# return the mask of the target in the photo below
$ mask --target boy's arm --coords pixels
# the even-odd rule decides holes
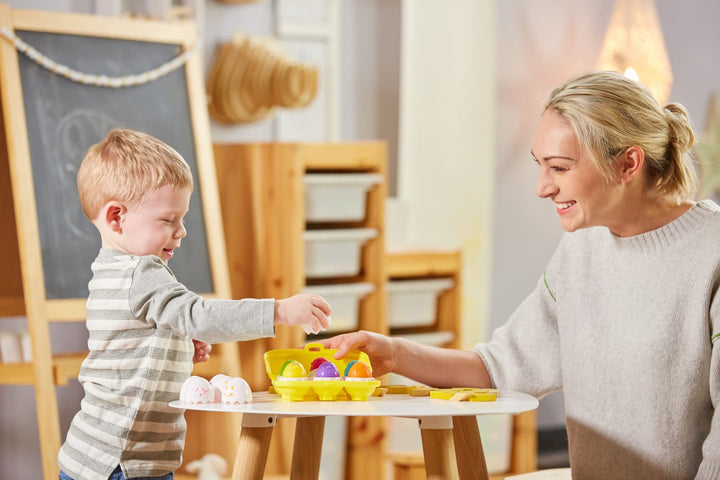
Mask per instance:
[[[188,290],[184,285],[177,281],[165,264],[158,257],[143,257],[135,269],[129,293],[130,308],[136,318],[158,328],[166,328],[178,334],[209,343],[241,341],[274,336],[274,321],[275,301],[271,299],[254,299],[232,300],[206,299]]]

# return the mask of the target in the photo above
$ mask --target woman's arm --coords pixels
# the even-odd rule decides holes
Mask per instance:
[[[489,374],[480,356],[476,352],[426,346],[400,337],[390,337],[368,331],[360,331],[341,335],[319,342],[327,348],[339,349],[334,358],[343,358],[349,351],[356,350],[364,352],[368,355],[373,368],[374,375],[379,376],[391,372],[399,374],[421,383],[435,387],[475,387],[486,388],[491,386]]]

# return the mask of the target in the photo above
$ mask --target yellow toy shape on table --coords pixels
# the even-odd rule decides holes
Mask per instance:
[[[460,401],[494,401],[500,397],[500,392],[496,389],[464,388],[449,388],[445,389],[437,389],[430,392],[430,397],[433,399],[451,400]]]

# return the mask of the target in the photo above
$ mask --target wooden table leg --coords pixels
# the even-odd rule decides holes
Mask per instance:
[[[242,427],[231,480],[262,480],[266,464],[269,446],[277,416],[273,415],[244,413],[242,421]]]
[[[325,422],[325,416],[317,417],[297,417],[291,471],[290,480],[317,480],[319,476],[320,464]]]
[[[475,416],[452,416],[453,428],[453,434],[455,449],[457,460],[457,466],[460,480],[468,480],[475,479],[488,480],[489,476],[476,418]]]
[[[419,419],[419,425],[421,433],[426,473],[427,480],[458,480],[458,475],[452,429],[452,421],[451,417],[423,417]]]

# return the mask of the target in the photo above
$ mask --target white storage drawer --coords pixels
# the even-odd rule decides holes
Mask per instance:
[[[388,323],[390,328],[405,327],[426,326],[434,324],[436,317],[438,296],[445,290],[452,288],[454,284],[453,280],[449,278],[434,279],[392,280],[387,283]]]
[[[365,218],[366,208],[366,194],[372,186],[382,182],[382,174],[341,174],[310,173],[303,176],[305,208],[305,221],[310,222],[340,222],[361,221]]]
[[[357,330],[358,326],[359,301],[374,290],[374,285],[370,283],[352,283],[350,284],[317,285],[305,287],[302,292],[316,294],[322,296],[332,307],[331,325],[326,332],[330,333]]]
[[[377,237],[377,230],[368,228],[352,229],[306,230],[303,234],[305,249],[305,274],[307,278],[339,277],[359,275],[361,269],[361,254],[362,246],[370,239]]]
[[[23,356],[20,336],[12,331],[0,331],[0,363],[5,363],[9,364],[14,363],[19,363],[23,362]]]

